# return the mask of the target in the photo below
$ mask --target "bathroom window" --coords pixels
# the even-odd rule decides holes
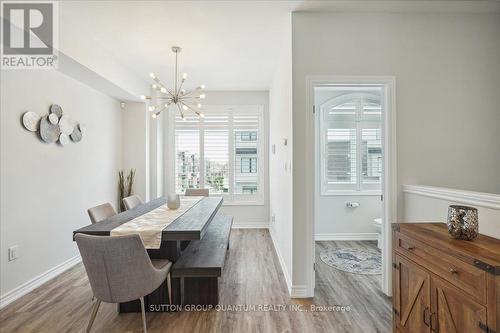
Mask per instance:
[[[319,139],[320,144],[321,191],[322,195],[351,193],[355,194],[379,194],[381,190],[381,179],[383,171],[382,144],[382,131],[381,127],[382,115],[382,109],[380,100],[381,90],[376,88],[365,91],[350,91],[346,88],[331,92],[334,97],[327,99],[319,105],[320,113]]]

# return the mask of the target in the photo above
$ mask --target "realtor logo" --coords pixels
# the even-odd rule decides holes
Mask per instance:
[[[36,2],[4,1],[2,4],[2,39],[1,62],[2,68],[22,69],[43,68],[55,68],[57,64],[57,43],[58,39],[57,28],[57,3],[52,1]]]

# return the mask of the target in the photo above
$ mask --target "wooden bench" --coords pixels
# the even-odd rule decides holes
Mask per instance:
[[[229,244],[230,233],[234,217],[218,214],[214,218],[208,227],[204,237],[200,240],[191,241],[189,245],[185,248],[180,257],[175,263],[172,268],[172,279],[178,279],[180,286],[180,303],[184,305],[217,305],[219,301],[219,291],[218,280],[222,275],[224,265]]]

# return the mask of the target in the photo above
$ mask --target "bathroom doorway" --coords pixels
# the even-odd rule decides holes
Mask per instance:
[[[311,252],[314,263],[312,295],[350,304],[353,308],[352,318],[358,317],[357,310],[364,327],[369,330],[375,328],[381,331],[386,330],[391,321],[390,287],[391,233],[390,223],[395,216],[393,163],[395,156],[392,143],[394,119],[391,112],[394,84],[394,78],[372,78],[345,77],[333,78],[310,79],[309,101],[313,108],[313,115],[309,130],[309,140],[314,143],[314,166],[311,171],[314,181],[311,202],[313,247]],[[369,303],[371,308],[366,311]]]

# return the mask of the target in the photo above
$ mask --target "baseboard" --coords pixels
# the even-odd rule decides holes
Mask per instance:
[[[318,234],[315,234],[315,240],[318,241],[331,241],[329,240],[338,241],[361,240],[377,240],[378,238],[378,234],[376,233],[322,233]]]
[[[81,257],[78,255],[52,268],[27,282],[21,285],[6,293],[0,297],[0,309],[15,301],[28,293],[50,280],[81,262]]]
[[[268,229],[269,227],[269,222],[250,222],[234,221],[233,224],[232,228],[237,229]]]
[[[269,231],[273,245],[279,261],[283,274],[284,275],[287,288],[289,295],[292,295],[292,289],[291,278],[289,273],[287,269],[282,255],[280,251],[275,238],[273,229],[269,227]]]
[[[307,286],[305,285],[293,285],[291,289],[291,297],[294,298],[309,298],[313,296],[309,295]]]

